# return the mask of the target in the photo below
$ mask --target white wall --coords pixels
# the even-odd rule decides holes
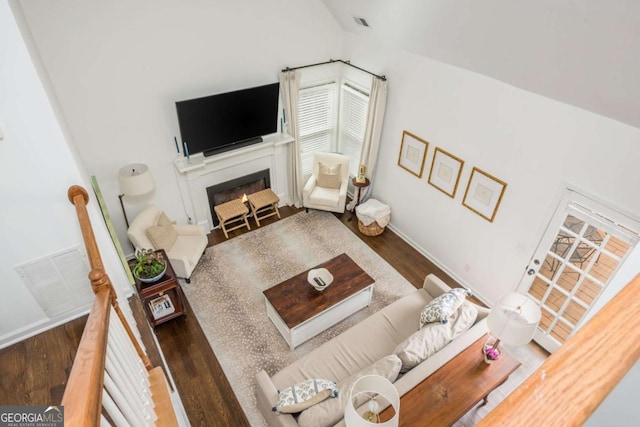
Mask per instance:
[[[129,1],[89,2],[78,0],[43,1],[27,0],[20,2],[72,133],[89,173],[98,178],[125,252],[132,250],[126,238],[125,226],[118,201],[117,171],[124,165],[139,162],[148,164],[156,182],[156,190],[151,195],[125,199],[128,217],[132,218],[148,204],[155,203],[165,209],[170,217],[184,223],[186,219],[172,162],[176,155],[174,137],[179,135],[174,101],[278,81],[277,73],[286,66],[295,66],[327,60],[339,54],[341,33],[336,23],[321,3],[315,0],[253,0],[238,2],[202,0],[196,1],[166,0],[158,2]]]
[[[347,35],[345,39],[343,57],[362,67],[384,74],[389,78],[389,95],[377,171],[372,183],[374,196],[392,206],[392,227],[406,236],[447,270],[489,303],[495,303],[502,294],[515,289],[547,223],[565,183],[578,187],[640,218],[640,200],[637,196],[638,179],[637,166],[640,156],[640,130],[623,124],[510,86],[490,78],[409,53],[386,48],[355,35]],[[474,165],[508,183],[504,198],[493,223],[488,222],[461,204],[469,175]],[[448,198],[426,182],[435,146],[439,146],[466,161],[455,199]],[[420,180],[397,166],[402,130],[408,130],[430,142],[424,176]]]
[[[75,210],[67,198],[68,187],[75,184],[85,186],[94,200],[91,189],[65,138],[33,64],[7,1],[0,0],[0,116],[4,137],[0,142],[0,234],[2,238],[0,249],[0,347],[52,326],[52,322],[41,309],[15,270],[15,266],[73,247],[84,248]],[[115,256],[99,212],[92,200],[89,210],[108,274],[120,285],[118,289],[121,299],[130,286],[121,281],[126,278]]]

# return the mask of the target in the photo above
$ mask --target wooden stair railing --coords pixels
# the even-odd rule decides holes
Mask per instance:
[[[154,424],[160,426],[177,426],[178,424],[169,393],[168,385],[161,367],[153,367],[119,307],[115,291],[103,265],[86,208],[89,198],[85,189],[79,186],[71,186],[68,191],[69,199],[75,206],[91,268],[89,278],[96,298],[87,320],[63,396],[62,403],[65,409],[65,426],[99,426],[104,419],[102,415],[103,410],[103,394],[105,383],[105,366],[113,362],[107,362],[108,341],[111,312],[115,313],[115,320],[121,324],[132,347],[131,354],[136,354],[140,361],[133,362],[142,364],[147,373],[144,379],[148,386],[151,401],[149,405],[155,417]],[[119,417],[125,422],[117,407],[118,414],[111,415],[116,424]],[[128,384],[129,388],[122,393],[127,396],[131,397],[131,390],[136,388]],[[114,398],[109,397],[109,403],[115,408]],[[145,395],[138,398],[141,402],[150,397]],[[133,382],[124,375],[124,383]],[[136,368],[124,368],[124,372],[132,371]],[[114,382],[109,375],[109,387]],[[127,389],[127,384],[123,384],[123,389]]]
[[[512,426],[582,426],[603,400],[640,358],[640,273],[628,284],[573,336],[554,353],[528,378],[479,423],[479,427]]]

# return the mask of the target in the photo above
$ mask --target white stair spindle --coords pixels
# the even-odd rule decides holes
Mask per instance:
[[[146,425],[146,421],[139,411],[135,408],[131,406],[127,399],[121,391],[108,373],[105,374],[104,382],[105,388],[111,396],[123,415],[130,424],[136,426],[142,426]]]
[[[103,407],[105,411],[113,421],[115,427],[126,427],[131,425],[124,416],[121,411],[113,400],[109,394],[106,389],[103,389],[102,401]],[[100,426],[112,426],[105,418],[102,414]]]

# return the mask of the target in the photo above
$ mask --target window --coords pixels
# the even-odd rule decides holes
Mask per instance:
[[[337,82],[330,82],[309,87],[301,88],[299,92],[299,138],[301,150],[302,172],[305,177],[312,172],[313,160],[313,154],[317,152],[324,152],[335,151],[335,139],[337,123]]]
[[[341,90],[341,102],[339,128],[338,143],[338,149],[341,153],[350,157],[350,174],[356,177],[360,159],[361,149],[364,137],[368,110],[369,96],[364,90],[359,89],[348,83],[343,83]]]

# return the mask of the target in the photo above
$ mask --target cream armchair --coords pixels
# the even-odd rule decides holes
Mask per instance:
[[[202,227],[195,225],[177,225],[170,221],[162,210],[155,206],[149,206],[137,215],[128,229],[127,234],[134,247],[160,249],[164,249],[177,276],[185,279],[189,284],[191,275],[208,244],[208,238]]]
[[[349,175],[349,157],[335,153],[316,153],[314,157],[312,173],[303,189],[303,204],[305,208],[311,208],[343,213],[345,208]]]

